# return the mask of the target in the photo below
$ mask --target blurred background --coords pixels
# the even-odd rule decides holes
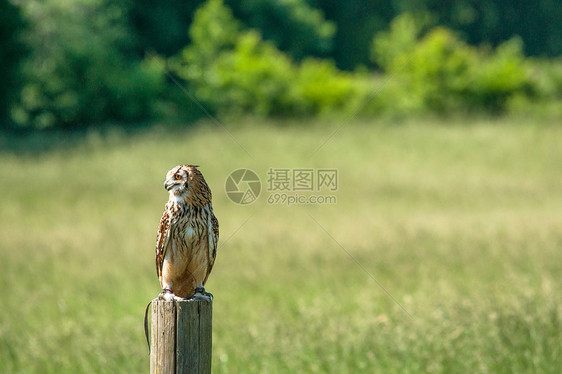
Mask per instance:
[[[2,89],[0,93],[0,113],[4,126],[19,128],[75,128],[116,122],[130,126],[155,120],[194,120],[206,116],[178,86],[184,87],[213,115],[310,116],[354,113],[369,118],[385,115],[410,116],[431,113],[472,112],[560,115],[560,99],[562,72],[559,56],[562,51],[561,8],[557,1],[543,0],[527,4],[517,1],[410,1],[396,0],[374,1],[231,1],[219,2],[189,1],[21,1],[1,1],[1,39]]]
[[[407,373],[432,372],[557,373],[562,355],[562,87],[562,8],[558,1],[306,0],[263,1],[0,0],[0,373],[147,372],[150,366],[141,323],[145,305],[160,292],[154,266],[155,232],[168,195],[162,185],[167,170],[180,163],[198,164],[213,192],[213,205],[220,224],[219,255],[206,289],[214,294],[213,371],[219,373]],[[338,170],[336,190],[315,190],[316,195],[334,195],[336,199],[288,205],[271,186],[269,170]],[[261,180],[261,194],[252,204],[236,205],[224,192],[229,173],[240,168],[251,168]],[[295,188],[282,193],[294,197]]]

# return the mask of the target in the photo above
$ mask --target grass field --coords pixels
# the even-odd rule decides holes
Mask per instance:
[[[153,253],[157,225],[167,197],[162,185],[166,171],[178,163],[198,163],[213,191],[215,211],[221,226],[220,252],[207,288],[214,294],[213,373],[559,373],[562,352],[562,127],[552,124],[528,124],[503,120],[447,123],[443,121],[399,124],[356,123],[346,126],[313,156],[309,156],[338,124],[313,124],[305,128],[292,123],[230,127],[234,139],[211,123],[190,129],[151,129],[129,136],[114,131],[102,137],[93,133],[60,150],[21,154],[12,150],[0,152],[0,373],[148,373],[149,363],[142,327],[143,307],[160,291],[154,268]],[[339,176],[338,204],[295,206],[267,205],[267,192],[252,206],[236,206],[226,198],[223,185],[230,171],[240,167],[254,169],[265,183],[267,168],[338,168]]]

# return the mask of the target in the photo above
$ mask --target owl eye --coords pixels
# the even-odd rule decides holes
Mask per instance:
[[[180,180],[181,179],[181,175],[177,174],[176,173],[175,178],[176,180]]]

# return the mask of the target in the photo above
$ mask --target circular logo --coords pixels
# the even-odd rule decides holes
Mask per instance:
[[[225,182],[225,190],[226,194],[231,201],[237,204],[246,205],[253,203],[259,196],[261,191],[261,182],[257,174],[253,171],[249,169],[237,169],[230,173]]]

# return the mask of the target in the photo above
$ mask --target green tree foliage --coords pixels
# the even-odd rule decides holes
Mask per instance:
[[[459,40],[450,30],[440,27],[433,28],[419,40],[420,27],[412,16],[405,14],[392,21],[391,30],[379,34],[373,41],[373,58],[386,72],[395,78],[387,92],[406,102],[414,109],[441,112],[459,109],[483,109],[493,111],[500,111],[506,109],[509,98],[526,92],[532,87],[532,81],[523,55],[520,41],[516,39],[503,43],[496,50],[472,47]],[[401,90],[398,86],[406,88]]]
[[[299,60],[308,56],[332,57],[340,68],[351,70],[362,64],[370,65],[369,46],[374,35],[387,29],[394,18],[403,13],[430,14],[434,25],[442,25],[455,31],[471,45],[489,44],[494,47],[516,35],[521,37],[527,54],[534,55],[556,56],[562,54],[562,28],[558,27],[562,14],[562,8],[557,0],[540,0],[525,2],[518,0],[378,0],[225,0],[226,5],[231,8],[236,18],[247,27],[258,30],[264,39],[272,41],[278,49],[289,53],[293,59]],[[190,26],[196,9],[203,4],[204,0],[171,0],[163,1],[141,0],[130,1],[130,23],[137,42],[138,52],[154,51],[167,57],[174,55],[190,41],[186,31]]]
[[[562,118],[562,58],[556,59],[528,59],[527,64],[529,67],[530,75],[533,83],[529,91],[515,96],[508,102],[508,110],[512,113],[518,115],[524,115],[533,117],[554,118]]]
[[[460,33],[469,44],[475,45],[486,43],[496,46],[516,35],[520,37],[525,46],[525,52],[529,55],[535,55],[556,56],[562,54],[562,28],[560,24],[562,17],[562,7],[559,0],[539,0],[531,1],[509,0],[425,0],[425,9],[435,15],[439,24],[450,28]]]
[[[371,50],[371,59],[386,71],[392,71],[397,63],[404,62],[399,60],[404,60],[415,48],[418,42],[419,37],[424,29],[423,24],[420,20],[409,13],[405,13],[393,21],[389,30],[382,31],[374,38]]]
[[[129,22],[132,33],[135,37],[136,44],[135,48],[137,53],[141,56],[148,52],[154,52],[167,57],[174,55],[186,45],[189,44],[190,40],[187,31],[192,21],[195,10],[204,2],[201,0],[168,0],[164,1],[144,0],[134,0],[128,5]]]
[[[244,30],[240,23],[234,18],[230,9],[220,0],[210,0],[197,11],[190,32],[192,43],[184,49],[179,57],[172,60],[171,64],[177,74],[186,80],[198,98],[215,111],[233,113],[251,113],[259,115],[277,115],[314,114],[346,108],[355,89],[352,77],[339,71],[329,62],[307,59],[301,65],[297,65],[270,42],[262,40],[261,35],[253,30]]]
[[[525,45],[525,53],[529,55],[544,56],[558,56],[562,54],[562,28],[560,24],[562,17],[562,7],[559,0],[539,0],[531,1],[509,0],[348,0],[315,0],[310,3],[322,10],[327,19],[335,23],[337,30],[334,41],[334,49],[332,55],[340,68],[352,69],[361,64],[369,64],[368,48],[373,36],[389,27],[389,23],[396,17],[405,12],[414,13],[429,13],[436,25],[444,26],[457,32],[471,45],[489,44],[494,47],[518,35]]]
[[[20,84],[19,65],[21,60],[26,54],[20,39],[21,32],[24,27],[24,22],[17,8],[6,0],[0,0],[0,126],[4,125],[8,123],[9,109],[17,94]]]
[[[265,0],[227,0],[226,5],[232,10],[234,17],[247,27],[259,30],[264,40],[269,40],[279,49],[290,54],[293,59],[300,60],[307,56],[327,56],[332,52],[335,29],[334,24],[325,20],[322,11],[309,5],[306,0],[279,0],[275,1]],[[193,20],[195,10],[205,1],[197,0],[189,1],[175,0],[165,1],[139,0],[131,3],[130,12],[130,22],[137,38],[139,52],[154,51],[167,57],[174,55],[183,47],[191,42],[187,32]]]
[[[248,27],[259,30],[264,40],[271,40],[277,48],[290,54],[293,59],[300,60],[307,56],[329,56],[333,48],[333,37],[336,31],[335,24],[326,20],[322,11],[309,5],[306,0],[278,0],[274,1],[268,0],[226,0],[225,4],[231,8],[236,18],[240,19]]]
[[[394,9],[392,0],[380,0],[376,1],[366,0],[316,0],[312,2],[323,11],[327,19],[335,23],[336,27],[336,33],[334,37],[334,48],[331,55],[335,60],[339,68],[347,70],[351,70],[362,64],[369,64],[369,46],[375,34],[387,28],[389,23],[397,14],[397,10]]]
[[[511,0],[502,1],[468,0],[453,1],[415,0],[347,1],[325,0],[223,0],[166,1],[130,0],[28,0],[15,2],[0,1],[0,119],[10,114],[19,126],[43,128],[56,126],[72,127],[108,121],[133,122],[150,120],[155,115],[194,115],[193,106],[186,105],[165,80],[163,68],[166,60],[174,73],[183,78],[194,95],[214,112],[247,113],[262,115],[309,115],[351,111],[363,106],[365,113],[394,113],[445,112],[470,109],[498,112],[520,108],[541,111],[542,102],[558,102],[562,96],[560,62],[524,59],[523,51],[539,54],[560,54],[561,27],[557,27],[561,8],[551,0],[537,0],[536,6]],[[377,69],[367,76],[363,67],[352,74],[338,69],[353,69],[362,64]],[[552,104],[546,112],[559,113]],[[397,13],[403,15],[389,23]],[[518,33],[522,38],[508,39]],[[318,56],[336,59],[319,60]]]
[[[138,121],[150,118],[155,98],[163,87],[162,72],[150,61],[132,61],[127,58],[131,50],[128,32],[123,22],[124,12],[119,3],[113,3],[102,0],[72,0],[63,1],[51,0],[37,1],[33,0],[23,3],[24,14],[31,26],[26,36],[26,42],[32,51],[24,66],[25,83],[20,100],[14,111],[15,120],[21,125],[41,128],[55,126],[77,126],[110,120],[125,121]]]

